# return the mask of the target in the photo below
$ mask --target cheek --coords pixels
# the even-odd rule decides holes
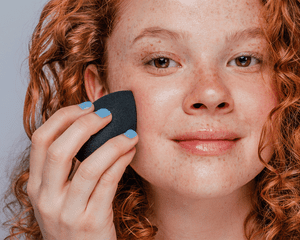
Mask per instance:
[[[271,111],[278,103],[276,96],[272,90],[263,84],[255,84],[251,85],[247,85],[246,87],[237,90],[237,94],[235,98],[235,105],[238,112],[242,113],[244,117],[251,126],[252,129],[261,128],[266,121],[268,116]]]
[[[255,85],[257,86],[250,91],[250,87],[247,92],[243,92],[241,100],[239,107],[241,114],[242,114],[246,124],[247,124],[251,130],[250,138],[249,139],[248,154],[258,159],[257,151],[263,127],[266,122],[269,115],[271,111],[278,103],[277,98],[273,91],[264,85]],[[267,162],[269,161],[272,155],[273,151],[272,146],[268,145],[261,153],[262,158]],[[265,139],[267,140],[270,138],[266,137]],[[260,167],[263,166],[259,163]],[[271,133],[267,133],[267,137],[268,135]]]
[[[137,110],[138,123],[138,127],[143,127],[145,131],[150,131],[152,128],[158,130],[162,130],[163,126],[167,121],[167,119],[170,119],[170,115],[175,108],[176,108],[176,104],[174,100],[174,94],[171,90],[156,86],[152,86],[144,87],[148,85],[139,83],[135,85],[131,88],[135,97]]]

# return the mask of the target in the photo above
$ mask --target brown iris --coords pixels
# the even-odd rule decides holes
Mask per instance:
[[[170,62],[171,61],[167,58],[158,58],[154,60],[154,63],[155,67],[160,68],[167,68],[169,66]]]
[[[236,57],[236,61],[235,59],[237,66],[239,66],[246,67],[250,65],[251,61],[251,57],[248,57],[242,56],[237,58]]]

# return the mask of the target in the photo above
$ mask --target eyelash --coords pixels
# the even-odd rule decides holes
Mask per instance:
[[[229,62],[229,63],[241,57],[250,57],[252,61],[253,57],[257,62],[257,64],[261,64],[262,62],[262,57],[259,55],[255,53],[243,53],[241,54],[230,61]],[[250,68],[254,66],[241,67],[237,66],[240,68]]]
[[[182,67],[181,66],[178,62],[174,60],[170,57],[165,56],[167,55],[161,54],[155,54],[150,57],[150,59],[148,58],[144,60],[144,65],[149,66],[151,66],[149,67],[156,69],[153,71],[156,71],[160,73],[164,73],[169,72],[171,68],[170,67],[164,68],[159,68],[155,67],[154,62],[154,61],[162,58],[175,62],[178,66],[178,67]],[[153,65],[150,63],[153,62]],[[173,66],[172,68],[174,68]]]
[[[151,66],[153,68],[158,72],[163,72],[170,71],[170,67],[164,68],[158,68],[154,65],[154,61],[162,58],[172,61],[179,65],[178,67],[181,67],[181,65],[177,62],[169,57],[168,57],[164,55],[156,54],[153,56],[150,57],[152,58],[145,60],[145,65]],[[255,53],[243,53],[228,62],[228,66],[230,62],[234,61],[239,58],[242,57],[250,57],[251,59],[251,63],[253,58],[257,61],[257,64],[261,64],[262,62],[262,57]],[[239,68],[243,69],[244,68],[251,68],[254,66],[249,66],[243,67],[235,65],[236,66]]]

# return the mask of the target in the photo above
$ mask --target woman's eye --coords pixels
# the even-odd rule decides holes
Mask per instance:
[[[262,62],[259,59],[253,56],[241,56],[236,58],[229,62],[234,62],[235,64],[235,66],[242,67],[248,67],[256,64]],[[230,63],[229,65],[231,65]]]
[[[175,61],[168,58],[162,57],[158,58],[156,58],[151,60],[151,61],[148,62],[148,64],[157,68],[162,68],[177,67],[178,65]]]

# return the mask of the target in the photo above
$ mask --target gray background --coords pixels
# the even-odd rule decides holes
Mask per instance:
[[[0,193],[2,198],[3,193],[7,188],[9,183],[7,171],[12,169],[14,156],[17,156],[25,147],[29,141],[24,129],[22,117],[23,113],[23,107],[29,76],[28,63],[26,59],[28,55],[28,45],[32,33],[37,23],[43,7],[47,1],[45,0],[0,0],[1,5],[0,8],[0,78],[1,82],[0,93],[0,104],[1,108],[0,121],[0,129],[1,133],[0,144]],[[0,205],[1,209],[0,214],[0,225],[6,220],[2,210],[4,204],[1,200]],[[4,239],[7,235],[8,230],[0,228],[0,239]]]

